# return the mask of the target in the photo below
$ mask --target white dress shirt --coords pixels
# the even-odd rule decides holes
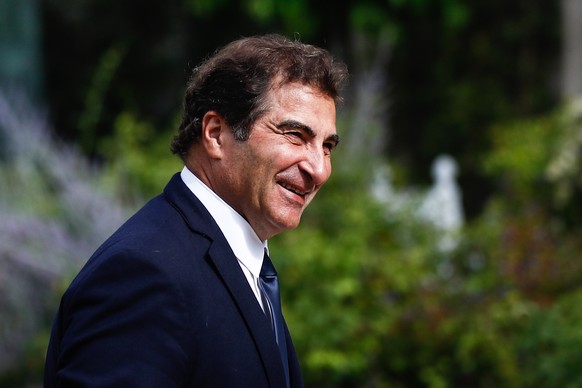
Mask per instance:
[[[218,225],[235,255],[242,270],[259,304],[262,308],[261,298],[258,284],[264,253],[267,248],[267,241],[261,241],[249,223],[238,213],[207,186],[186,167],[181,170],[181,178],[186,185],[202,203],[214,219]]]

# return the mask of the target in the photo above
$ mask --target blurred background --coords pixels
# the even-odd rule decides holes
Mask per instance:
[[[0,387],[40,387],[50,327],[62,292],[98,245],[148,199],[160,192],[181,163],[168,150],[181,113],[182,97],[190,71],[217,48],[241,36],[273,32],[325,47],[350,66],[351,80],[337,117],[342,142],[334,158],[334,175],[305,214],[300,228],[274,238],[269,245],[282,277],[285,315],[294,337],[307,387],[582,387],[582,109],[582,0],[540,1],[516,0],[469,1],[465,0],[165,0],[0,0]]]

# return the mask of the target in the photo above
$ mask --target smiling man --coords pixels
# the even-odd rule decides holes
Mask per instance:
[[[331,154],[338,142],[335,120],[339,91],[347,78],[346,68],[325,50],[276,35],[242,38],[224,47],[194,70],[185,95],[183,121],[172,144],[172,151],[184,161],[184,168],[171,179],[161,195],[149,202],[106,241],[89,260],[64,295],[54,324],[46,362],[45,387],[302,387],[303,383],[295,350],[281,312],[276,273],[267,254],[267,240],[277,234],[296,227],[304,210],[331,174]]]

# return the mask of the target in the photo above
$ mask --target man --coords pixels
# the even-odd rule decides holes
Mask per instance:
[[[149,202],[103,244],[90,259],[65,293],[54,325],[46,361],[45,386],[174,387],[298,387],[303,385],[295,350],[281,315],[274,274],[266,251],[268,238],[297,226],[302,213],[331,173],[330,155],[338,142],[335,125],[335,110],[339,89],[347,77],[345,66],[337,62],[324,50],[274,35],[240,39],[226,46],[196,69],[186,91],[183,121],[172,145],[172,151],[182,157],[185,168],[173,177],[162,194]]]

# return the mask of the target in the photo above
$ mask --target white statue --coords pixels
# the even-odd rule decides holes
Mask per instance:
[[[464,222],[464,214],[462,204],[462,196],[460,188],[456,182],[456,177],[458,170],[457,164],[453,158],[447,155],[440,155],[434,162],[432,166],[433,185],[427,193],[419,209],[419,215],[433,224],[444,232],[444,236],[441,248],[446,250],[454,248],[456,244],[454,236],[461,228]]]

